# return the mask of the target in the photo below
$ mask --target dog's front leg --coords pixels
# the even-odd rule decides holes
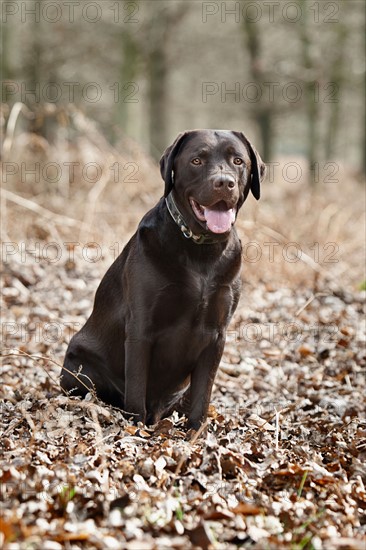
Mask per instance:
[[[145,423],[146,419],[146,392],[151,349],[150,343],[145,340],[137,339],[133,341],[130,340],[125,342],[125,389],[124,410],[134,416],[134,423],[141,422]]]
[[[225,334],[220,334],[215,344],[207,347],[201,355],[195,368],[191,374],[190,401],[190,411],[188,417],[188,428],[192,428],[196,430],[200,427],[201,423],[206,419],[213,385],[216,373],[223,353],[225,341]]]

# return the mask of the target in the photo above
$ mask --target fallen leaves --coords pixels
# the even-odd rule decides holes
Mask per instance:
[[[303,292],[267,288],[263,285],[245,292],[245,297],[231,326],[222,365],[215,382],[208,424],[202,431],[189,434],[184,429],[185,419],[175,414],[150,427],[134,426],[117,410],[103,404],[90,394],[85,400],[63,396],[58,387],[59,368],[71,330],[69,323],[79,323],[90,309],[92,296],[103,269],[84,270],[76,261],[73,267],[33,264],[20,266],[14,259],[5,276],[6,353],[2,373],[2,429],[0,475],[3,507],[0,528],[3,545],[9,550],[41,546],[48,549],[77,548],[142,550],[250,547],[254,549],[360,550],[364,545],[366,493],[366,426],[364,414],[365,328],[361,318],[364,306],[361,294],[305,296]],[[54,331],[46,324],[62,319]]]

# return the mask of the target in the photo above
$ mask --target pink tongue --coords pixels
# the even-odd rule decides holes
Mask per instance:
[[[216,233],[224,233],[230,231],[231,227],[235,220],[235,213],[233,208],[228,210],[219,208],[204,208],[204,213],[208,228],[211,232]]]

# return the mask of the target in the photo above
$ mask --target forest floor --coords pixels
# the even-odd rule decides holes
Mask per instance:
[[[136,159],[144,184],[119,187],[106,182],[90,189],[71,188],[67,197],[59,193],[43,194],[13,185],[3,192],[6,227],[3,233],[2,324],[3,350],[0,478],[2,507],[0,533],[6,550],[37,548],[49,550],[86,548],[142,550],[183,549],[218,549],[365,550],[366,467],[365,374],[365,312],[362,265],[362,212],[357,181],[347,191],[347,205],[336,189],[314,192],[278,186],[263,191],[263,206],[249,202],[237,225],[245,248],[242,299],[228,331],[226,347],[214,388],[207,427],[193,439],[188,439],[184,420],[175,414],[152,427],[135,427],[117,411],[91,396],[83,401],[62,394],[57,380],[69,337],[85,322],[91,310],[95,290],[108,265],[130,236],[143,212],[153,205],[162,188],[157,169]],[[259,249],[262,257],[252,260]]]

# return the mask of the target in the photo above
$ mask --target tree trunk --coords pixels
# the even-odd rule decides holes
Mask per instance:
[[[10,55],[11,47],[11,32],[12,28],[10,23],[2,24],[2,40],[0,45],[1,49],[0,56],[1,54],[0,72],[1,70],[1,81],[12,80],[14,77],[11,64],[11,59]]]
[[[259,113],[257,119],[259,126],[262,147],[261,150],[261,155],[266,162],[269,162],[273,157],[273,153],[272,149],[273,145],[273,133],[272,124],[273,120],[272,113],[268,110],[263,110],[262,113]]]
[[[130,104],[126,96],[131,90],[124,88],[124,86],[137,86],[136,79],[137,73],[138,71],[137,66],[140,54],[138,46],[134,37],[124,28],[123,28],[121,36],[121,42],[123,54],[123,58],[120,70],[121,79],[118,84],[119,88],[119,100],[116,107],[118,124],[124,133],[135,138],[139,137],[134,132],[134,124],[131,115]]]
[[[271,162],[273,155],[273,117],[275,110],[274,103],[269,100],[264,100],[263,95],[260,101],[252,104],[252,111],[254,120],[259,129],[261,140],[261,154],[265,162]],[[264,71],[261,53],[260,35],[256,25],[244,18],[243,23],[243,27],[245,42],[249,53],[250,63],[249,67],[251,78],[255,83],[260,85],[263,91],[265,82],[272,80]]]
[[[314,92],[314,82],[308,76],[314,68],[314,65],[310,55],[311,41],[309,34],[309,27],[306,4],[306,0],[300,0],[300,4],[302,8],[302,17],[300,27],[300,36],[302,52],[302,66],[305,74],[304,93],[306,120],[307,129],[306,138],[306,152],[308,167],[310,184],[315,186],[317,179],[312,175],[319,160],[319,146],[318,123],[319,119],[318,106]]]
[[[153,157],[158,159],[165,148],[167,143],[167,76],[168,74],[164,44],[156,44],[154,49],[151,53],[149,57],[148,67],[149,71],[149,138],[150,152]]]
[[[335,38],[336,42],[335,46],[335,50],[337,53],[333,61],[330,73],[330,82],[337,87],[335,100],[331,105],[325,142],[325,158],[328,160],[333,158],[335,153],[335,145],[337,136],[339,131],[340,113],[341,104],[340,106],[341,89],[344,83],[344,76],[345,68],[344,64],[345,60],[345,45],[348,34],[346,24],[338,23],[338,28],[339,30]]]

